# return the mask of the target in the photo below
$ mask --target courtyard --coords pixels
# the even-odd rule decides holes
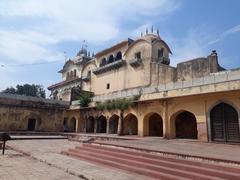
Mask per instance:
[[[103,164],[71,156],[67,156],[62,153],[74,148],[87,146],[92,143],[85,143],[74,141],[70,141],[66,139],[30,139],[34,136],[29,136],[27,140],[13,140],[7,142],[7,147],[6,154],[0,156],[0,175],[1,179],[8,180],[18,179],[22,180],[33,179],[50,179],[48,180],[57,179],[122,179],[126,180],[130,179],[153,179],[145,175],[138,174],[130,170],[124,170],[120,168],[112,167],[107,164]],[[178,160],[186,160],[186,167],[189,161],[196,163],[203,163],[203,166],[210,166],[210,171],[219,172],[215,170],[211,170],[211,165],[237,169],[240,171],[240,159],[238,155],[240,151],[239,145],[232,145],[208,143],[203,143],[195,141],[183,140],[166,140],[155,137],[139,138],[133,137],[125,137],[129,140],[123,140],[117,139],[113,140],[96,140],[91,142],[104,147],[112,147],[116,153],[126,149],[136,153],[143,152],[152,155],[161,156]],[[232,173],[235,177],[240,177],[240,173]],[[79,151],[84,154],[85,150],[83,149]],[[103,151],[100,149],[96,151]]]

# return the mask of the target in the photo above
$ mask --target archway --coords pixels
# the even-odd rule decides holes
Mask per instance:
[[[91,116],[87,118],[86,125],[86,132],[89,133],[94,133],[94,121],[95,121],[94,117]]]
[[[106,58],[103,58],[100,63],[100,67],[103,66],[107,64]]]
[[[114,114],[109,120],[109,133],[112,134],[117,134],[118,130],[118,128],[119,116]]]
[[[119,51],[116,56],[115,61],[120,60],[122,59],[122,55],[121,51]]]
[[[36,119],[32,118],[29,118],[28,121],[28,131],[34,131],[36,128]]]
[[[102,116],[100,116],[99,118],[98,116],[97,123],[97,133],[106,133],[107,121],[106,117]]]
[[[77,121],[75,117],[73,117],[70,119],[69,126],[69,131],[72,132],[76,132]]]
[[[187,111],[184,111],[182,112],[176,116],[175,121],[176,138],[193,139],[197,139],[198,134],[197,129],[197,122],[194,114],[191,113]]]
[[[146,115],[144,119],[144,126],[147,126],[143,128],[148,130],[147,131],[146,135],[153,136],[158,136],[162,137],[163,135],[163,122],[162,118],[159,114],[155,113],[151,113],[147,115]]]
[[[110,63],[114,62],[114,58],[113,55],[110,55],[108,59],[108,63]]]
[[[236,142],[240,142],[239,122],[238,115],[237,111],[230,105],[222,102],[215,106],[214,106],[210,112],[211,135],[213,141]]]
[[[123,127],[123,134],[126,135],[137,135],[138,133],[138,120],[136,116],[131,113],[129,114],[124,118]]]

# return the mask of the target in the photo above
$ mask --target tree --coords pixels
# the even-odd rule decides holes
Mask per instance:
[[[1,92],[5,93],[16,94],[16,89],[13,87],[9,87],[11,88],[7,88]]]
[[[5,93],[14,94],[29,96],[40,97],[45,98],[46,96],[45,90],[44,89],[42,85],[38,85],[32,84],[33,85],[27,84],[23,84],[25,85],[17,85],[16,88],[10,87],[11,88],[7,88],[1,92]]]

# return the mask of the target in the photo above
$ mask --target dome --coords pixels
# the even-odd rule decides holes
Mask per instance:
[[[87,49],[82,47],[81,49],[77,54],[77,56],[79,56],[83,55],[87,56]]]

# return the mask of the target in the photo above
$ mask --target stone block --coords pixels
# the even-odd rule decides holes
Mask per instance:
[[[193,86],[198,86],[203,85],[204,79],[202,78],[194,78],[192,82],[193,82]]]
[[[215,78],[212,74],[211,76],[207,76],[203,77],[204,79],[204,84],[211,84],[215,82]]]

